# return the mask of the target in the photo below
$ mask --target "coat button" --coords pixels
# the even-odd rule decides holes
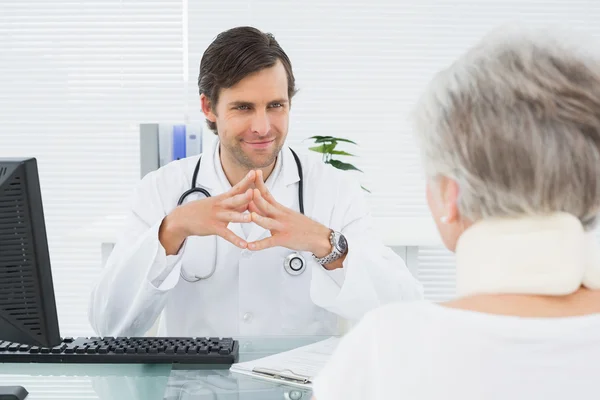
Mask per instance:
[[[284,395],[284,398],[291,400],[301,400],[303,396],[302,392],[296,390],[292,390]]]
[[[249,323],[251,322],[253,317],[252,313],[251,313],[248,312],[243,315],[243,320],[245,323]]]
[[[248,259],[252,257],[252,252],[248,250],[244,249],[241,254],[243,258],[244,258]]]

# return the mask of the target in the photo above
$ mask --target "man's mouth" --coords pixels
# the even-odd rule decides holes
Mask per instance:
[[[275,140],[276,139],[271,139],[271,140],[251,141],[253,142],[244,141],[244,143],[253,148],[260,149],[269,147]]]

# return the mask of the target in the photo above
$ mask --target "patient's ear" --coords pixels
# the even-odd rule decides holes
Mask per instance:
[[[457,222],[460,218],[458,207],[459,185],[452,179],[448,178],[444,178],[442,193],[444,211],[445,223],[452,223]]]
[[[456,181],[446,177],[440,177],[428,183],[427,192],[428,203],[432,216],[434,219],[439,233],[445,246],[451,251],[455,250],[457,240],[464,230],[464,225],[458,207],[458,201],[460,190]]]

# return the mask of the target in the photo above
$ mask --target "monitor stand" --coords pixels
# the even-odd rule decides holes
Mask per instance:
[[[25,400],[28,394],[27,390],[21,386],[0,386],[0,400]]]

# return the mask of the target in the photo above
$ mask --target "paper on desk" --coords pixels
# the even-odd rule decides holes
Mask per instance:
[[[325,365],[335,350],[341,338],[333,337],[328,339],[312,344],[274,355],[251,361],[233,364],[230,369],[231,372],[243,374],[279,383],[302,387],[310,387],[313,380]],[[305,383],[290,379],[289,377],[307,378]],[[274,377],[265,375],[264,372],[273,373],[277,375]]]

